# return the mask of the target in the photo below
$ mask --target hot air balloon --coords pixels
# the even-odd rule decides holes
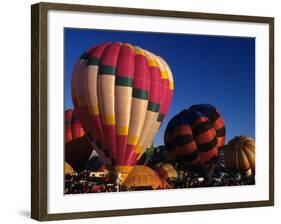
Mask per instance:
[[[166,181],[161,179],[155,171],[150,168],[146,166],[140,165],[136,165],[133,169],[129,174],[125,181],[124,181],[123,185],[128,188],[137,187],[135,188],[144,187],[150,187],[153,189],[157,189],[157,188],[161,189],[169,187]]]
[[[85,135],[85,133],[79,119],[77,115],[73,109],[69,109],[65,111],[65,143],[67,143],[73,140],[74,139],[81,137]]]
[[[224,150],[225,158],[225,166],[228,168],[244,172],[248,175],[251,175],[255,168],[255,142],[252,138],[244,136],[238,136],[229,141],[229,143],[225,146]]]
[[[184,163],[189,168],[195,168],[205,172],[212,168],[218,157],[218,153],[225,142],[225,128],[224,121],[220,114],[214,106],[207,104],[201,104],[199,105],[194,105],[178,114],[171,119],[168,124],[165,132],[164,141],[170,155],[170,157],[180,163]]]
[[[177,179],[178,175],[176,170],[175,169],[172,164],[166,163],[158,163],[160,164],[156,164],[156,170],[160,177],[164,179]]]
[[[87,135],[82,136],[84,137],[77,138],[65,144],[65,161],[71,165],[75,171],[79,172],[85,169],[93,170],[97,169],[103,165],[109,165],[111,164],[111,160],[105,155],[103,151],[99,149],[89,140],[89,136]]]
[[[172,73],[168,65],[161,57],[139,47],[133,46],[128,43],[118,43],[114,42],[101,44],[88,49],[75,64],[72,77],[72,100],[85,132],[91,134],[93,139],[96,143],[112,160],[116,167],[117,172],[122,174],[123,180],[133,167],[151,142],[156,134],[167,112],[172,99],[173,87],[173,80]]]
[[[76,173],[70,165],[66,162],[64,162],[64,172],[65,174],[69,174],[76,175]]]

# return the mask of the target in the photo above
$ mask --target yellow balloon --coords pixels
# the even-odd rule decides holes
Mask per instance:
[[[244,136],[238,136],[231,140],[230,140],[228,144],[224,147],[225,161],[225,166],[229,168],[247,172],[249,169],[254,170],[255,168],[255,142],[252,138]]]
[[[75,172],[71,166],[66,162],[64,162],[64,173],[66,174],[70,174],[75,173]]]
[[[124,186],[128,188],[135,187],[152,187],[153,189],[162,188],[166,187],[165,182],[158,176],[157,172],[146,166],[140,165],[138,165],[133,168],[133,169],[129,174],[123,184]]]

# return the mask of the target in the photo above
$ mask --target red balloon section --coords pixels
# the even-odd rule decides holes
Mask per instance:
[[[80,121],[76,113],[73,109],[70,109],[65,111],[65,143],[68,143],[75,139],[76,139],[85,135],[85,133]]]

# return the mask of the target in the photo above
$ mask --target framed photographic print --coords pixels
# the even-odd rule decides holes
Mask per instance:
[[[272,206],[274,202],[274,29],[274,18],[263,17],[125,8],[47,3],[32,4],[32,189],[32,218],[42,221],[49,220],[130,215],[265,206]]]

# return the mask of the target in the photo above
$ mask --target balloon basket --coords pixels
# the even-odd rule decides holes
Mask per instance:
[[[128,175],[131,171],[133,168],[133,166],[116,166],[115,169],[118,175],[120,174],[121,176],[120,175],[120,180],[119,180],[121,185],[123,184],[126,179]]]

